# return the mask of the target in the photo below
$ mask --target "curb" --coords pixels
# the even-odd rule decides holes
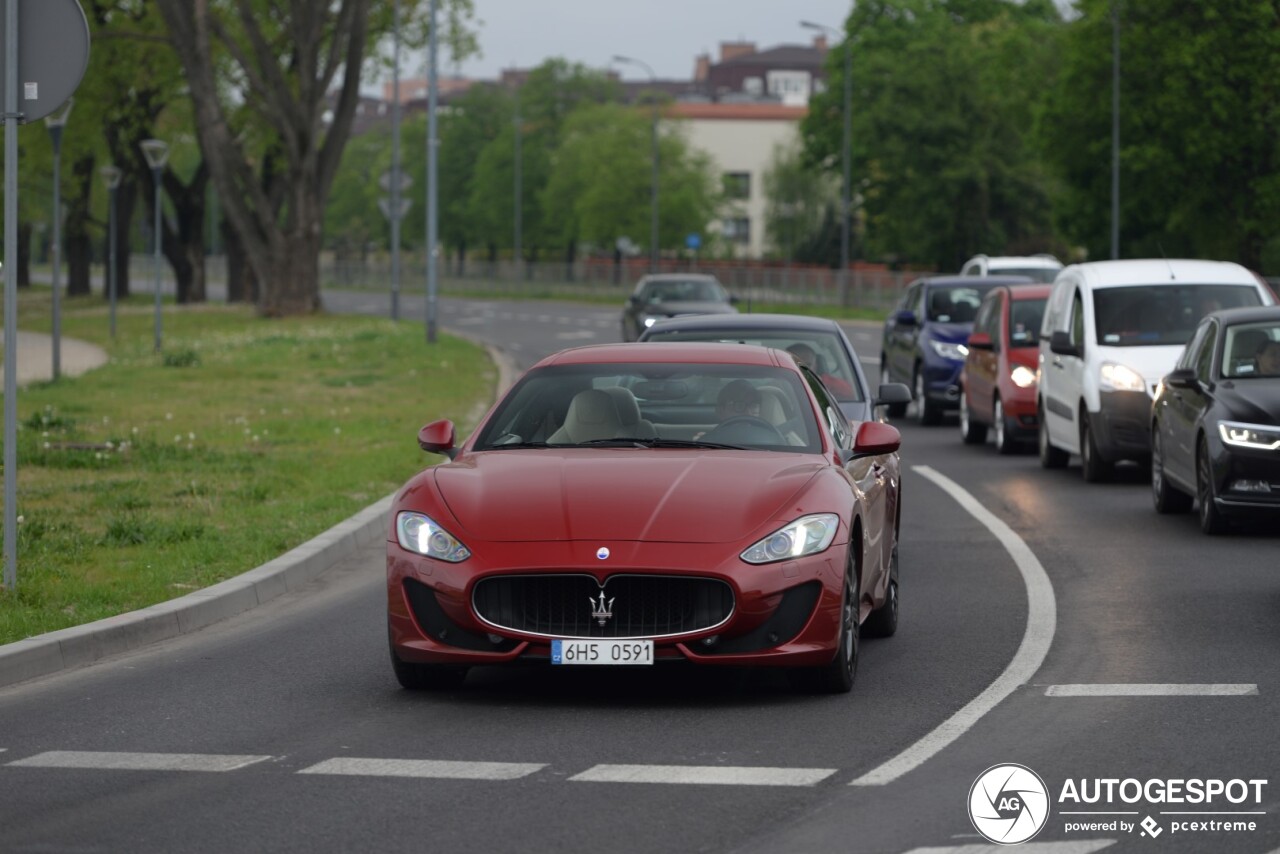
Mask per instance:
[[[242,574],[205,588],[146,608],[63,629],[0,646],[0,688],[72,668],[88,665],[107,657],[194,632],[254,608],[288,592],[298,590],[343,559],[387,537],[388,514],[396,493],[392,493],[324,532],[272,560]],[[508,356],[490,345],[484,345],[498,369],[498,395],[509,387],[517,373]],[[457,336],[476,341],[464,334]]]

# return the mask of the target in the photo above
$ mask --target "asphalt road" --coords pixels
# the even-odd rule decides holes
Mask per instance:
[[[1122,469],[1118,484],[1086,485],[1077,468],[1043,472],[1033,455],[999,458],[990,447],[963,446],[953,421],[935,429],[903,424],[902,621],[897,637],[866,642],[854,693],[843,697],[796,696],[776,673],[662,669],[603,673],[530,669],[474,671],[462,690],[416,695],[398,689],[386,660],[381,549],[356,555],[313,586],[191,637],[0,692],[0,850],[7,852],[359,851],[884,852],[987,851],[966,810],[971,786],[990,765],[1019,762],[1044,778],[1053,814],[1026,850],[1047,852],[1136,851],[1273,852],[1280,848],[1277,724],[1280,719],[1280,534],[1263,527],[1212,540],[1200,534],[1192,517],[1156,517],[1142,470]],[[606,307],[441,300],[440,324],[501,346],[520,368],[564,346],[618,340],[618,311]],[[1058,803],[1064,783],[1097,778],[1267,780],[1256,803]],[[385,297],[329,295],[331,310],[385,313]],[[1116,828],[1067,831],[1067,822],[1140,822],[1151,816],[1159,837]],[[1254,831],[1174,830],[1172,821],[1255,821]],[[877,354],[878,328],[851,325],[851,340],[869,360]],[[1117,686],[1147,685],[1150,696],[1116,696]],[[422,303],[404,299],[404,317],[421,317]]]

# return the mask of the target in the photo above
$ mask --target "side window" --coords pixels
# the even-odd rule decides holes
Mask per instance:
[[[810,370],[804,369],[804,375],[818,403],[828,430],[837,446],[843,449],[850,449],[852,445],[852,432],[847,421],[819,379]]]
[[[1198,379],[1202,382],[1207,384],[1211,379],[1211,369],[1216,340],[1216,326],[1209,324],[1200,346],[1196,360],[1195,368]]]
[[[909,310],[912,306],[913,296],[918,286],[916,285],[911,285],[906,290],[895,307],[895,311]]]
[[[1200,349],[1210,324],[1202,323],[1197,329],[1192,339],[1183,350],[1175,367],[1182,369],[1195,367]]]
[[[1084,348],[1084,318],[1083,301],[1081,292],[1077,289],[1073,297],[1071,312],[1070,333],[1071,344]]]

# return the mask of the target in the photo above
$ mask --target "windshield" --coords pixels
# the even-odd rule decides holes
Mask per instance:
[[[1227,378],[1280,377],[1280,324],[1275,321],[1258,322],[1227,327],[1223,349],[1222,376]]]
[[[735,448],[814,453],[821,452],[820,430],[799,374],[777,367],[712,364],[632,363],[553,366],[530,371],[503,399],[476,439],[475,450],[497,450],[521,447],[686,447]]]
[[[725,300],[724,290],[715,282],[703,279],[693,279],[691,280],[667,280],[647,283],[644,287],[641,296],[642,300],[646,302],[717,302]]]
[[[1257,288],[1246,285],[1228,285],[1162,284],[1154,285],[1096,289],[1094,295],[1097,340],[1101,345],[1116,346],[1184,345],[1191,338],[1200,320],[1208,313],[1221,309],[1261,305]]]
[[[654,329],[646,334],[645,341],[651,342],[692,341],[748,344],[786,350],[799,361],[817,374],[838,402],[863,402],[866,398],[848,351],[838,336],[834,333],[817,331],[800,333],[796,330],[726,329],[704,330],[669,330]]]
[[[990,275],[1010,275],[1025,276],[1042,283],[1053,283],[1060,268],[1044,267],[1012,267],[988,270]]]
[[[1009,338],[1010,346],[1015,347],[1036,346],[1047,299],[1023,299],[1010,301],[1009,322]]]
[[[977,310],[985,293],[995,285],[978,286],[965,285],[950,287],[933,287],[928,290],[926,297],[926,317],[931,322],[972,323],[976,316]]]

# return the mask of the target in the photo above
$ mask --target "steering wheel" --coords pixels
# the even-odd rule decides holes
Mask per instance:
[[[726,419],[702,437],[707,441],[731,444],[773,444],[782,445],[787,443],[785,438],[775,425],[760,417],[749,415],[737,415]],[[765,434],[763,442],[760,438],[761,433]]]

